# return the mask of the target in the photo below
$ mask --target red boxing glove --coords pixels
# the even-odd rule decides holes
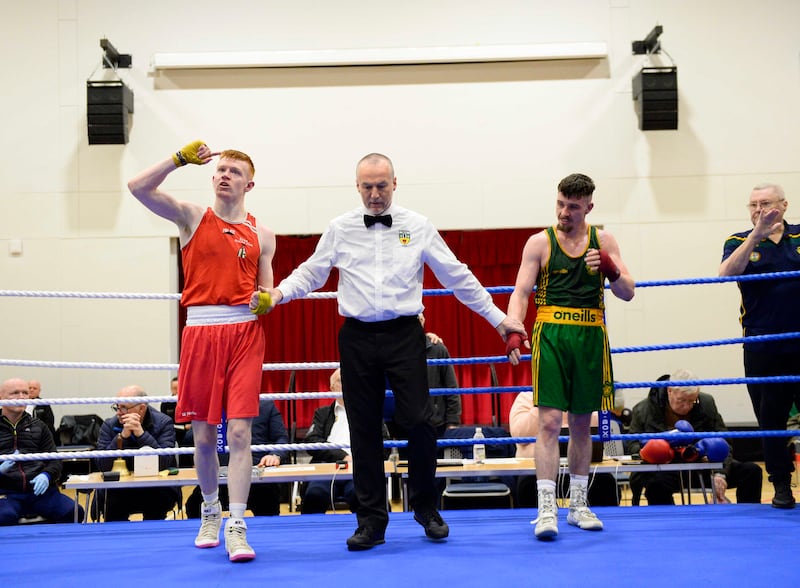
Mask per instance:
[[[506,345],[506,355],[509,356],[514,349],[521,349],[523,342],[528,340],[526,335],[524,336],[517,332],[513,332],[507,336]]]
[[[655,464],[666,464],[671,462],[674,457],[674,450],[665,439],[651,439],[641,448],[639,453],[642,460],[648,463]]]
[[[616,281],[620,276],[620,271],[607,252],[601,249],[599,250],[600,260],[599,270],[612,282]]]

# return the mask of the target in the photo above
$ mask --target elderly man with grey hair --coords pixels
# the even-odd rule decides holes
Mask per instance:
[[[122,388],[117,395],[118,401],[111,407],[116,415],[105,420],[99,435],[97,450],[154,448],[172,448],[176,446],[175,433],[172,420],[145,402],[135,402],[126,399],[146,396],[145,391],[138,385],[130,385]],[[153,487],[149,488],[119,489],[97,492],[92,505],[92,512],[95,520],[101,515],[108,521],[128,520],[132,513],[141,513],[145,520],[164,520],[167,512],[175,507],[180,497],[179,489],[174,487]],[[159,458],[159,471],[175,466],[175,456],[162,454]],[[102,471],[110,471],[114,458],[98,458],[97,467]],[[133,471],[133,457],[125,457],[128,471]]]
[[[800,361],[800,338],[774,339],[755,338],[760,336],[800,332],[800,279],[764,279],[738,282],[741,295],[740,320],[744,333],[743,358],[745,375],[749,378],[757,378],[795,375]],[[732,234],[725,240],[719,276],[740,276],[800,270],[800,224],[786,223],[785,216],[789,203],[781,186],[765,182],[753,188],[746,206],[753,229]],[[793,403],[800,406],[800,383],[791,381],[758,382],[749,382],[747,388],[760,430],[785,430]],[[772,507],[791,510],[796,503],[791,486],[791,478],[795,468],[794,458],[784,437],[763,437],[765,467],[775,491]]]
[[[710,394],[700,392],[699,387],[680,385],[681,381],[697,380],[693,373],[684,369],[678,369],[670,375],[662,375],[658,381],[669,380],[676,384],[668,387],[652,387],[647,398],[634,405],[629,433],[655,433],[673,430],[678,421],[687,421],[696,432],[715,432],[728,430]],[[729,502],[724,495],[728,488],[736,488],[736,498],[738,503],[760,503],[763,473],[760,466],[752,462],[740,462],[732,458],[729,452],[722,469],[713,473],[713,486],[717,503]],[[634,495],[640,495],[643,489],[649,504],[674,504],[673,494],[681,490],[680,472],[661,472],[631,474],[630,484]],[[628,453],[639,453],[640,441],[632,441],[628,448]]]

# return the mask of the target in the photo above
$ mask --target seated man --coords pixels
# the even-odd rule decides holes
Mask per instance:
[[[20,461],[6,460],[0,463],[0,525],[15,525],[22,516],[35,515],[42,516],[50,522],[59,523],[74,522],[75,502],[60,492],[57,485],[62,471],[62,462],[58,460],[34,461]],[[25,405],[7,405],[0,407],[0,454],[56,452],[56,445],[46,424],[27,413]],[[28,382],[17,377],[4,381],[0,389],[0,400],[16,400],[29,398]],[[79,507],[79,520],[83,519],[83,509]]]
[[[177,442],[179,446],[189,446],[185,441],[186,434],[191,428],[191,423],[175,424],[175,415],[178,391],[178,376],[171,378],[170,385],[170,394],[176,401],[162,402],[159,407],[159,410],[173,421],[173,425],[175,429]],[[178,460],[182,462],[182,457],[188,457],[189,459],[185,467],[193,467],[191,456],[178,456]],[[183,463],[180,463],[181,467],[184,467]]]
[[[510,410],[509,419],[510,433],[512,437],[537,437],[539,430],[538,408],[533,404],[533,392],[521,392],[516,397]],[[619,504],[619,490],[615,477],[609,473],[590,474],[587,497],[589,504],[593,506],[615,506]],[[537,480],[536,476],[520,476],[517,487],[517,505],[524,507],[538,507]],[[535,443],[517,443],[516,457],[534,458]],[[558,490],[558,497],[563,498],[567,497],[569,486],[569,475],[562,475]],[[567,426],[567,412],[563,414],[563,426]],[[592,425],[597,426],[597,418],[595,413],[592,417]]]
[[[429,402],[431,409],[430,423],[434,426],[438,438],[443,437],[445,430],[461,426],[462,403],[460,394],[449,394],[445,395],[430,395]],[[428,380],[429,388],[458,388],[458,383],[453,364],[444,365],[428,365]],[[447,348],[440,337],[433,333],[426,332],[426,353],[427,359],[447,359],[451,357]],[[418,316],[423,328],[425,324],[424,313]]]
[[[680,369],[670,375],[662,375],[659,380],[675,381],[676,385],[665,388],[661,387],[652,387],[648,396],[633,407],[630,433],[648,433],[674,430],[677,421],[682,420],[688,421],[695,431],[703,432],[727,431],[726,426],[711,395],[700,392],[698,386],[680,386],[679,381],[697,379],[688,370]],[[725,495],[727,488],[737,488],[736,497],[738,503],[760,503],[763,473],[761,468],[753,462],[740,462],[732,458],[730,452],[723,463],[723,469],[713,474],[713,488],[717,501],[721,503],[728,502]],[[633,473],[630,478],[631,489],[635,496],[640,495],[643,489],[649,504],[669,505],[674,503],[673,494],[681,491],[680,472],[653,472],[649,473]],[[631,441],[628,448],[630,453],[639,453],[641,446],[640,441]]]
[[[281,414],[274,402],[268,399],[261,399],[259,405],[259,415],[253,419],[251,427],[251,443],[255,445],[276,444],[288,444],[289,438]],[[250,488],[246,507],[256,516],[275,516],[280,514],[280,483],[253,483]],[[279,451],[268,452],[262,451],[252,451],[252,465],[259,467],[269,467],[281,465],[287,453]],[[188,518],[199,518],[203,499],[201,490],[198,485],[186,501],[185,511]],[[219,488],[219,500],[223,510],[229,509],[229,497],[227,485],[222,484]],[[227,452],[219,455],[220,466],[228,466],[230,456]],[[187,445],[193,445],[191,429],[187,434],[186,441]]]
[[[350,444],[350,435],[343,397],[338,397],[332,404],[316,409],[311,426],[308,430],[304,442],[307,443],[331,443]],[[333,508],[331,497],[333,493],[333,502],[346,502],[352,512],[356,509],[353,480],[330,481],[312,481],[307,484],[301,507],[301,514],[322,513]],[[349,449],[325,449],[311,452],[312,456],[311,463],[331,463],[345,461],[349,469],[352,465],[352,457]],[[330,377],[330,391],[335,392],[342,392],[341,375],[340,370],[336,369]],[[383,439],[389,439],[389,431],[384,423],[383,428]]]
[[[55,426],[55,420],[53,411],[50,405],[39,404],[31,406],[31,414],[46,424],[51,433],[55,442],[59,445],[60,441],[57,437]],[[29,398],[34,399],[39,399],[41,394],[41,383],[37,380],[31,380],[28,382]]]
[[[117,415],[104,421],[99,435],[97,450],[155,448],[174,448],[176,444],[173,422],[169,417],[145,403],[124,402],[126,398],[147,396],[145,392],[138,384],[123,387],[117,394],[119,401],[112,407]],[[142,513],[144,520],[164,520],[168,512],[174,508],[180,498],[180,490],[175,487],[151,487],[147,488],[128,488],[108,490],[98,490],[92,503],[92,512],[96,521],[101,514],[106,521],[127,521],[132,513]],[[175,466],[175,455],[159,455],[159,471]],[[112,470],[114,458],[97,458],[96,463],[100,471]],[[134,456],[124,457],[128,471],[133,472]]]

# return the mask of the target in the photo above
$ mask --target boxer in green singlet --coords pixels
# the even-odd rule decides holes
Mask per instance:
[[[539,512],[535,532],[536,538],[549,539],[558,534],[555,482],[559,466],[558,436],[560,432],[563,412],[567,412],[570,437],[568,452],[570,479],[570,505],[567,522],[585,530],[601,530],[603,524],[588,507],[586,495],[591,453],[590,417],[593,410],[613,408],[613,378],[604,318],[604,279],[609,278],[612,294],[623,300],[631,300],[634,294],[634,282],[621,258],[618,244],[612,234],[587,224],[586,217],[593,208],[594,183],[587,175],[572,174],[559,182],[556,203],[557,225],[530,237],[524,248],[514,291],[509,301],[508,316],[524,321],[531,292],[536,285],[535,301],[537,313],[532,335],[532,361],[534,398],[539,410],[540,428],[535,447]],[[519,363],[520,351],[518,347],[509,349],[509,359],[514,366]]]

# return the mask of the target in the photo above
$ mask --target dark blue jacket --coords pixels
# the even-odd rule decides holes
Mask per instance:
[[[176,440],[173,422],[170,418],[152,407],[148,405],[142,425],[144,432],[138,439],[133,435],[123,440],[122,449],[138,449],[143,447],[162,448],[176,448]],[[117,450],[117,436],[123,428],[117,416],[105,420],[101,428],[97,445],[97,450]],[[174,455],[159,455],[159,470],[175,467],[176,461]],[[111,469],[114,458],[100,458],[95,460],[99,471],[107,471]],[[129,471],[133,471],[134,457],[130,456],[125,458]]]

